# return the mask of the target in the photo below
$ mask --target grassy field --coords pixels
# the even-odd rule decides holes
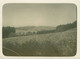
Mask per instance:
[[[76,55],[76,51],[77,47],[76,48],[77,44],[77,29],[75,28],[73,29],[62,32],[53,33],[43,34],[37,34],[26,36],[12,37],[3,39],[3,54],[7,56],[72,56]]]

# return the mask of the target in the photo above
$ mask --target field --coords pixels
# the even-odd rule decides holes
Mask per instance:
[[[23,36],[13,37],[3,39],[3,54],[6,56],[72,56],[76,55],[77,46],[76,48],[77,44],[77,29],[75,28],[62,32],[53,33],[41,34],[36,34],[27,36]]]

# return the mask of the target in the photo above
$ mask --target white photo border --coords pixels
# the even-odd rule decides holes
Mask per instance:
[[[80,35],[79,37],[80,34],[80,30],[79,32],[80,28],[80,1],[78,0],[0,0],[0,59],[80,59]],[[32,57],[24,56],[4,56],[2,52],[2,8],[4,4],[8,4],[6,3],[71,3],[76,5],[77,7],[77,51],[75,56],[69,56],[71,57],[67,56],[63,56],[59,57],[55,56],[51,57],[44,57],[36,56],[38,57],[32,56],[34,57],[30,56]]]

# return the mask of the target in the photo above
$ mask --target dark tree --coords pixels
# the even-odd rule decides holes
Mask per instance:
[[[4,38],[9,37],[10,33],[15,33],[15,28],[13,27],[8,26],[6,27],[2,27],[2,37]]]
[[[63,25],[61,25],[57,26],[56,31],[59,32],[65,31],[73,28],[77,27],[77,21],[75,21],[75,22]]]

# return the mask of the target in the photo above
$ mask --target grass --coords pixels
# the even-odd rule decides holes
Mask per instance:
[[[19,55],[19,56],[73,56],[76,55],[76,49],[78,48],[76,47],[77,46],[77,29],[76,28],[64,32],[58,32],[58,33],[38,34],[37,36],[35,33],[34,35],[30,35],[30,36],[11,37],[11,38],[5,38],[5,39],[3,39],[3,54],[7,56],[18,56]],[[12,51],[9,51],[8,49],[12,50]],[[16,53],[13,52],[12,51],[15,51]],[[5,48],[7,48],[6,50]],[[18,53],[18,54],[15,54]],[[4,48],[4,47],[6,47]]]

